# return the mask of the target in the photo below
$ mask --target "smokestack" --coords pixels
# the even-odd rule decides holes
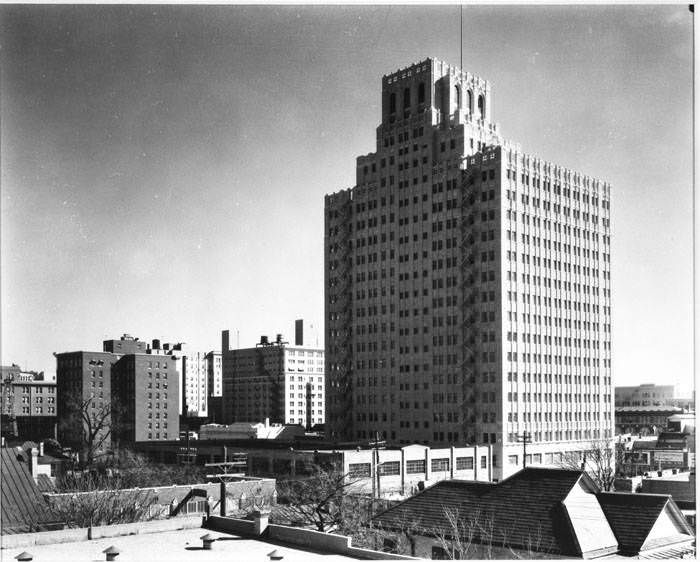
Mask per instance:
[[[295,321],[295,346],[303,346],[303,319],[299,319]]]
[[[230,350],[229,343],[229,331],[227,330],[223,330],[221,335],[222,339],[221,348],[222,353],[224,353]]]

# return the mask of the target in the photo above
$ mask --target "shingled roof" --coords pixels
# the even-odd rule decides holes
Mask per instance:
[[[51,512],[40,492],[25,463],[18,459],[17,450],[2,448],[0,452],[1,465],[0,476],[1,501],[0,506],[2,534],[20,533],[51,529],[62,526]]]
[[[581,552],[569,512],[563,502],[577,485],[594,494],[599,490],[588,476],[580,471],[542,468],[527,468],[496,484],[471,482],[455,480],[441,482],[377,516],[373,521],[388,529],[400,529],[409,522],[429,534],[451,530],[445,509],[458,511],[461,521],[470,529],[472,542],[543,552],[555,555],[569,555],[580,556]],[[603,542],[613,540],[609,526],[601,512],[598,523],[603,526],[601,535]],[[618,544],[603,544],[600,548],[615,551]]]
[[[643,547],[654,548],[682,540],[692,538],[693,532],[677,506],[668,495],[650,494],[601,492],[597,495],[598,499],[618,541],[621,554],[634,555],[639,554]],[[654,539],[645,545],[652,529],[662,514],[666,510],[678,529],[678,533],[669,535],[661,540]]]

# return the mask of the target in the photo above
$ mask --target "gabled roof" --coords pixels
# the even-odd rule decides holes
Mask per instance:
[[[20,533],[41,530],[46,530],[55,526],[58,522],[44,500],[25,463],[18,459],[16,449],[0,449],[1,467],[0,474],[1,486],[1,497],[0,508],[1,516],[0,523],[3,534]]]
[[[436,530],[449,533],[452,529],[447,519],[446,510],[458,510],[460,520],[465,527],[470,527],[473,541],[555,554],[579,555],[575,534],[569,523],[563,502],[574,487],[580,484],[587,490],[594,493],[599,490],[589,477],[580,471],[542,468],[527,468],[496,484],[455,480],[443,481],[375,517],[374,521],[386,528],[401,528],[411,524],[431,534]]]
[[[684,533],[692,536],[693,532],[677,506],[668,495],[654,494],[601,492],[597,495],[598,499],[618,541],[622,553],[637,555],[644,545],[650,532],[664,510],[668,510],[674,521],[679,528],[679,534]]]

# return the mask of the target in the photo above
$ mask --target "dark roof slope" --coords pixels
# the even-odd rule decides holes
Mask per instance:
[[[387,528],[400,528],[408,524],[412,524],[430,533],[437,529],[449,532],[451,528],[445,513],[446,509],[458,510],[462,524],[472,532],[472,541],[516,548],[524,548],[552,554],[574,555],[578,554],[575,540],[562,503],[572,489],[582,477],[595,493],[596,488],[588,476],[579,471],[541,468],[527,468],[497,484],[478,483],[452,480],[440,482],[432,487],[377,516],[374,521]]]
[[[1,490],[0,515],[0,524],[2,528],[2,534],[6,534],[28,532],[53,528],[57,524],[56,518],[51,512],[32,477],[26,465],[17,458],[16,449],[0,449],[1,468],[0,472]]]
[[[669,496],[653,494],[601,492],[597,496],[604,513],[609,522],[618,541],[621,553],[635,555],[639,553],[653,526],[666,506],[668,504],[683,532],[692,535],[692,531],[685,520],[680,511]]]

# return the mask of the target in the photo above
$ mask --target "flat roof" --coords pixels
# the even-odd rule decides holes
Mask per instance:
[[[267,555],[275,549],[284,556],[284,561],[300,562],[317,560],[336,561],[357,559],[341,555],[297,548],[270,542],[251,539],[202,528],[187,529],[104,538],[87,541],[28,546],[2,550],[2,559],[11,560],[25,550],[33,555],[35,561],[50,560],[54,562],[89,562],[105,559],[104,550],[111,546],[115,547],[121,552],[116,561],[145,560],[176,562],[230,562],[234,560],[247,560],[268,561]],[[217,539],[212,544],[212,550],[203,550],[200,537],[208,533]]]

